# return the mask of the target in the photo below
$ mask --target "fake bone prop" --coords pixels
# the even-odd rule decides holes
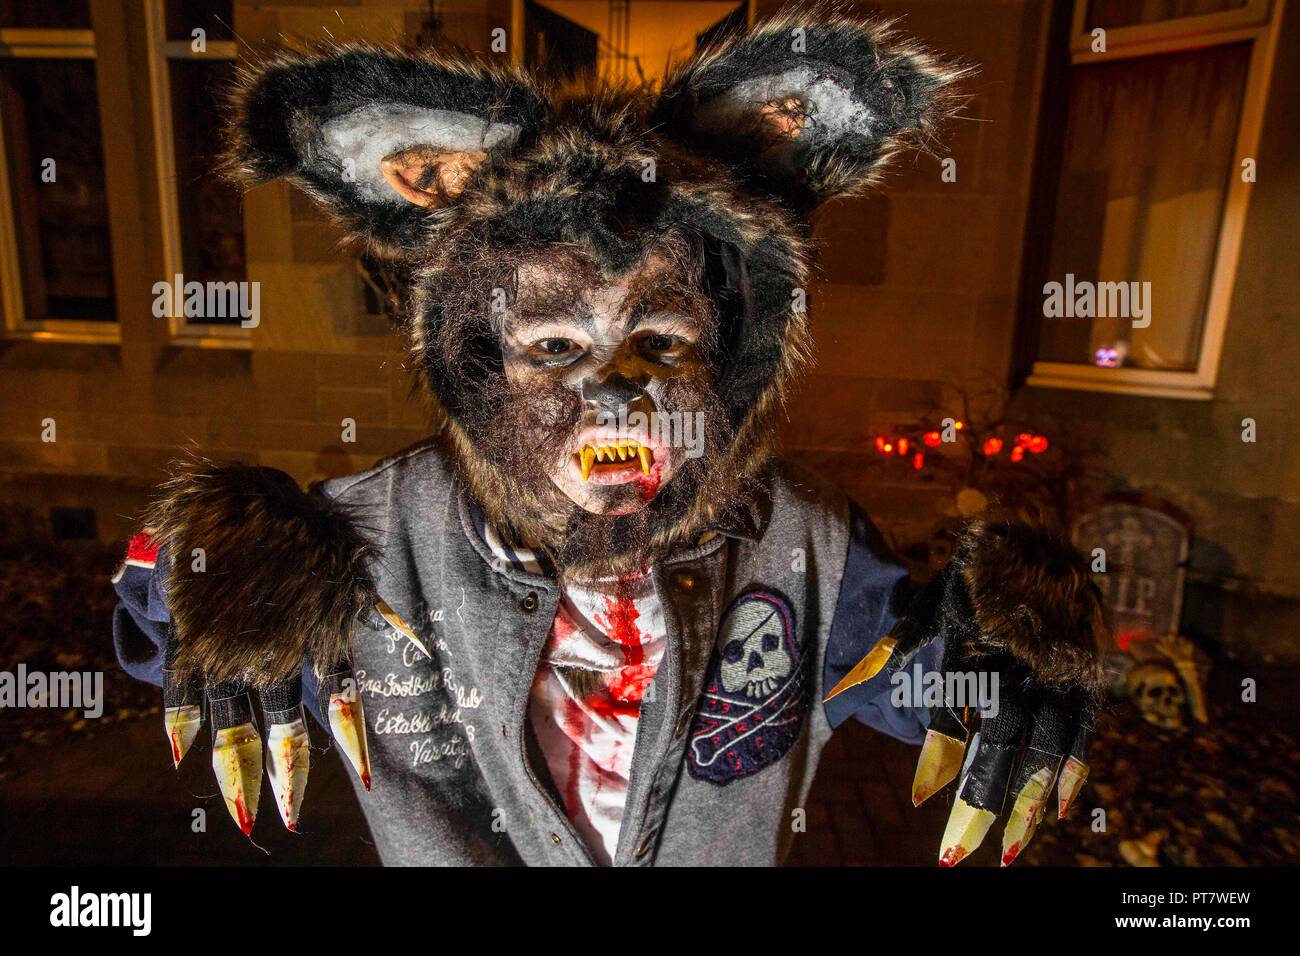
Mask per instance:
[[[1182,730],[1184,726],[1183,712],[1187,697],[1179,678],[1174,672],[1160,663],[1138,664],[1128,676],[1128,689],[1144,720],[1152,725],[1169,730]]]

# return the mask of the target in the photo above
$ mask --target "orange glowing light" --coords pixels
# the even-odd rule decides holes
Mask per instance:
[[[1019,462],[1023,459],[1025,450],[1023,446],[1018,445],[1011,451],[1011,461],[1015,462]]]
[[[905,438],[900,438],[898,442],[898,454],[901,456],[906,456],[909,445],[909,441]]]
[[[994,437],[990,437],[984,442],[982,447],[983,453],[986,457],[993,457],[998,455],[1003,447],[1003,442],[1000,438]]]
[[[924,454],[918,451],[914,455],[912,461],[912,466],[914,470],[921,470],[924,462]]]
[[[938,446],[942,441],[940,433],[937,431],[931,431],[923,434],[923,443],[928,447],[933,448]]]

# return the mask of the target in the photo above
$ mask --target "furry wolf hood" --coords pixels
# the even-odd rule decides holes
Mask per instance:
[[[755,494],[773,449],[783,397],[811,349],[804,298],[814,257],[809,216],[822,202],[858,193],[879,179],[890,159],[905,147],[925,148],[955,106],[951,83],[964,72],[898,35],[889,24],[797,9],[700,50],[670,71],[659,90],[605,88],[594,83],[546,84],[521,68],[442,49],[400,50],[348,43],[244,66],[233,98],[225,169],[244,184],[287,178],[329,209],[353,238],[410,274],[409,348],[447,425],[453,457],[490,521],[548,549],[568,574],[629,573],[695,536]],[[680,377],[662,411],[701,415],[708,448],[635,514],[594,515],[566,500],[534,464],[572,444],[576,419],[573,396],[512,385],[502,370],[500,307],[520,296],[520,270],[541,268],[550,295],[564,298],[568,284],[625,274],[650,256],[667,262],[709,317],[699,375]]]

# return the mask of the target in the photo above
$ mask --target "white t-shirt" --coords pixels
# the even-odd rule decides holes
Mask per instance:
[[[597,582],[590,586],[566,586],[530,695],[529,715],[543,754],[568,815],[598,863],[609,865],[617,846],[627,792],[641,702],[663,656],[666,639],[662,610],[649,573],[637,576]]]

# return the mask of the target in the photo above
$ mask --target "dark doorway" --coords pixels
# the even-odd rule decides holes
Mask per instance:
[[[526,64],[535,68],[539,76],[554,80],[572,80],[584,73],[594,74],[597,63],[597,34],[531,0],[525,3]]]

